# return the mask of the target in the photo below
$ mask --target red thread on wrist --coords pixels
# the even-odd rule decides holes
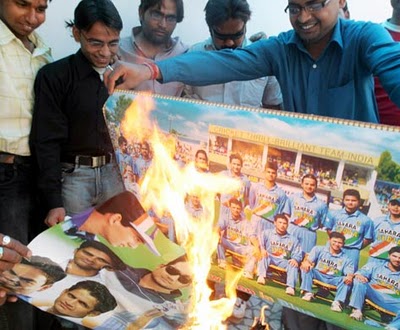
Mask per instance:
[[[156,80],[158,78],[159,74],[159,69],[157,65],[153,62],[144,62],[143,65],[144,65],[150,70],[151,74],[150,80]]]

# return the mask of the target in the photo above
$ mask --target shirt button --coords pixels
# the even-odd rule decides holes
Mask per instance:
[[[315,70],[317,68],[317,64],[313,64],[312,66]]]

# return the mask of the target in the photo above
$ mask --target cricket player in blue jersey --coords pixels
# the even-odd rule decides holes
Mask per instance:
[[[354,308],[349,317],[361,321],[363,318],[362,310],[364,302],[366,298],[387,310],[396,314],[393,320],[385,329],[400,329],[400,245],[390,249],[389,254],[389,261],[384,264],[374,263],[369,263],[362,267],[355,275],[352,292],[349,305]]]
[[[284,213],[289,215],[290,211],[289,202],[285,192],[276,184],[277,170],[277,165],[273,162],[267,162],[265,169],[265,178],[264,182],[260,182],[252,185],[250,189],[249,200],[249,207],[252,213],[252,220],[259,222],[260,232],[266,229],[274,229],[274,216],[277,214]]]
[[[328,234],[332,231],[336,231],[342,233],[346,239],[343,248],[346,253],[352,260],[356,270],[358,269],[360,250],[361,250],[372,242],[373,236],[373,221],[359,210],[361,198],[359,191],[354,189],[346,189],[343,194],[343,198],[344,208],[328,213],[325,224]]]
[[[254,275],[254,271],[257,261],[257,257],[260,255],[259,244],[257,236],[257,224],[245,218],[242,212],[242,202],[235,198],[231,198],[229,201],[229,209],[225,211],[225,213],[221,214],[218,223],[220,237],[220,241],[217,248],[218,264],[222,269],[226,267],[225,251],[229,250],[244,256],[246,257],[245,265],[239,265],[244,267],[244,271],[243,276],[252,279]]]
[[[368,263],[371,262],[377,262],[383,264],[389,261],[388,251],[395,246],[400,246],[400,195],[392,195],[387,206],[389,213],[374,220],[374,233],[373,242],[370,247]]]
[[[313,247],[300,266],[302,279],[301,288],[304,292],[302,299],[310,302],[314,297],[312,291],[312,283],[314,278],[322,282],[336,286],[337,290],[334,301],[331,306],[331,310],[338,312],[343,310],[342,306],[350,289],[354,274],[354,265],[351,259],[343,252],[342,248],[346,239],[343,234],[336,232],[331,232],[329,236],[329,245],[319,246]]]
[[[316,244],[317,237],[316,230],[323,226],[328,210],[327,203],[318,198],[315,194],[317,187],[317,178],[312,174],[307,174],[302,178],[301,185],[303,191],[300,193],[296,193],[289,198],[290,206],[290,211],[291,217],[288,231],[294,236],[298,238],[300,242],[303,253],[308,253]]]
[[[220,213],[223,214],[229,210],[229,201],[232,197],[235,198],[241,202],[243,206],[248,205],[249,192],[251,184],[249,180],[246,175],[241,172],[243,164],[243,158],[238,154],[231,154],[229,158],[229,169],[220,173],[234,179],[240,180],[241,184],[239,190],[232,193],[221,193],[220,198]]]
[[[257,282],[260,284],[265,284],[265,279],[269,265],[274,265],[286,269],[287,273],[286,292],[289,295],[295,295],[295,287],[297,282],[299,265],[302,259],[302,251],[298,239],[287,232],[288,224],[288,217],[284,214],[277,214],[274,221],[275,229],[267,229],[262,232],[260,241],[261,253],[262,258],[258,264],[258,277]]]

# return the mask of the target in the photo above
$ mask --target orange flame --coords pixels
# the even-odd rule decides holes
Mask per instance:
[[[222,191],[229,193],[238,190],[240,185],[236,180],[215,174],[205,173],[200,173],[192,163],[181,169],[173,158],[175,151],[175,138],[164,134],[154,125],[149,120],[150,113],[154,106],[152,100],[148,97],[137,97],[126,112],[121,128],[123,134],[128,137],[134,135],[151,143],[153,151],[152,165],[147,171],[140,188],[142,203],[145,208],[152,208],[159,215],[168,210],[174,220],[177,239],[179,243],[186,251],[191,265],[194,278],[191,300],[189,310],[189,323],[184,328],[197,329],[217,329],[226,328],[221,323],[231,315],[235,301],[236,295],[235,289],[241,273],[227,273],[226,298],[210,301],[211,290],[207,284],[207,279],[211,266],[211,259],[220,238],[214,222],[215,214],[215,195]],[[203,210],[202,214],[199,218],[195,218],[185,209],[185,199],[193,195],[199,197]]]

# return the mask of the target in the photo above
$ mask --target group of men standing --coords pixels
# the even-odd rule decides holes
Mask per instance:
[[[350,119],[378,122],[377,111],[367,111],[373,98],[364,90],[371,87],[371,72],[379,76],[394,101],[398,103],[395,74],[388,74],[387,62],[396,67],[391,60],[398,49],[382,31],[373,26],[367,37],[382,39],[379,44],[386,49],[378,56],[361,56],[360,65],[346,58],[344,62],[331,62],[339,55],[333,44],[346,50],[352,59],[357,58],[355,46],[365,35],[357,22],[345,23],[338,19],[338,11],[345,6],[345,0],[327,0],[310,3],[302,0],[289,0],[287,9],[294,31],[282,38],[281,54],[276,52],[277,39],[257,42],[248,48],[254,52],[253,60],[244,57],[245,66],[235,52],[221,49],[245,46],[246,24],[250,17],[249,6],[245,0],[210,0],[206,7],[206,19],[212,39],[192,50],[207,50],[207,52],[194,52],[188,64],[183,61],[174,63],[176,69],[184,71],[186,76],[176,77],[183,82],[173,82],[174,77],[168,77],[165,66],[156,61],[185,53],[188,49],[179,39],[171,37],[177,23],[183,20],[183,0],[142,0],[139,6],[140,26],[134,27],[129,37],[121,39],[122,21],[113,3],[108,0],[83,0],[76,7],[73,20],[67,24],[80,48],[77,53],[52,63],[50,50],[35,31],[45,20],[48,0],[3,0],[0,4],[1,57],[0,70],[2,111],[0,117],[0,232],[11,235],[25,244],[40,230],[38,219],[43,211],[45,222],[49,227],[62,221],[66,214],[72,215],[97,204],[124,190],[102,113],[102,107],[120,74],[125,68],[115,63],[113,72],[105,69],[119,57],[125,61],[144,64],[134,83],[129,74],[125,74],[121,87],[151,90],[163,94],[180,96],[186,85],[198,85],[223,84],[223,90],[232,92],[221,97],[221,88],[212,88],[211,92],[218,95],[217,99],[205,88],[186,93],[187,96],[236,104],[245,104],[249,98],[257,101],[255,105],[301,112],[315,113]],[[24,311],[22,318],[10,310],[21,306],[7,304],[10,328],[33,328],[32,321]],[[214,76],[223,75],[223,79],[209,79],[207,70],[202,66],[192,66],[193,58],[209,67],[217,68],[209,59],[220,60],[219,70],[215,70]],[[261,61],[256,55],[265,45],[268,50],[263,56],[283,60],[287,57],[287,64]],[[323,70],[307,78],[300,73],[310,68]],[[365,83],[356,84],[347,76],[354,71]],[[292,46],[303,54],[296,59],[285,50]],[[316,88],[292,87],[295,80],[300,87],[303,81],[310,81]],[[320,72],[330,72],[329,68],[335,68],[335,79]],[[273,219],[268,217],[260,223],[270,227]],[[244,73],[231,69],[245,67],[250,72]],[[41,201],[41,212],[36,208],[38,195]],[[278,78],[283,94],[282,98],[274,75]],[[233,60],[230,64],[221,59],[225,56]],[[289,70],[289,64],[297,62],[296,68]],[[392,6],[398,8],[398,1],[392,0]],[[339,26],[343,26],[345,45]],[[262,217],[263,213],[254,213],[254,217]],[[332,94],[336,101],[329,104]],[[294,79],[289,72],[297,74]],[[369,39],[365,44],[374,44]],[[194,67],[201,72],[193,72]]]

